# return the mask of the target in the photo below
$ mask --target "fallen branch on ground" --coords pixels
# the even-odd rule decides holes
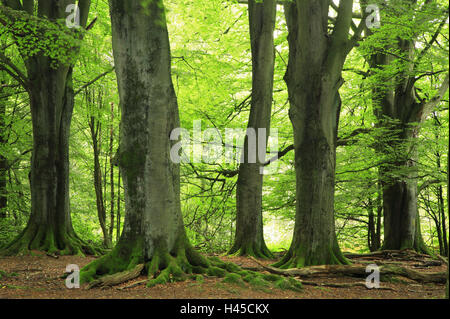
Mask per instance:
[[[315,275],[326,274],[344,275],[356,277],[362,277],[364,278],[368,276],[365,266],[355,265],[331,265],[311,266],[302,268],[280,269],[264,265],[254,258],[250,257],[250,258],[266,270],[272,273],[280,275],[297,277],[310,277]],[[402,276],[423,283],[446,283],[447,279],[447,272],[422,273],[408,268],[397,266],[383,265],[379,267],[381,275],[393,276]]]
[[[342,288],[363,287],[369,289],[366,285],[366,284],[361,282],[351,283],[320,283],[309,281],[301,281],[302,285],[307,285],[323,287]],[[376,289],[383,290],[389,290],[394,291],[396,290],[390,287],[380,287]]]
[[[141,273],[144,268],[144,264],[139,264],[131,270],[126,271],[102,277],[100,279],[92,281],[88,287],[88,289],[101,286],[112,286],[117,285],[130,280],[137,278]]]

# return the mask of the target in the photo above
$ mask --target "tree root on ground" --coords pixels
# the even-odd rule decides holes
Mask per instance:
[[[255,244],[247,244],[239,245],[235,244],[228,252],[227,254],[233,256],[249,256],[257,258],[266,259],[272,259],[275,257],[274,256],[270,250],[269,250],[265,244],[259,246]]]
[[[362,287],[367,288],[366,284],[361,282],[351,283],[325,283],[321,282],[321,283],[310,281],[306,281],[302,280],[301,283],[304,285],[308,285],[321,287],[342,288]],[[376,289],[395,291],[395,289],[390,287],[380,287]]]
[[[110,286],[118,285],[119,284],[136,278],[140,276],[144,268],[144,264],[138,264],[137,266],[130,270],[110,275],[104,276],[98,279],[93,281],[89,284],[88,289],[91,289],[95,287]]]
[[[426,254],[420,253],[410,249],[406,249],[404,250],[384,250],[372,252],[364,254],[352,253],[348,253],[344,254],[345,257],[353,259],[356,258],[372,258],[376,257],[381,258],[397,258],[407,260],[411,260],[411,258],[418,258],[416,257],[425,258],[431,258],[432,256]]]
[[[264,265],[254,258],[250,258],[264,269],[272,273],[285,276],[298,277],[310,277],[315,275],[324,274],[346,275],[349,276],[366,278],[368,274],[365,266],[353,265],[333,265],[311,266],[302,268],[280,269]],[[384,276],[399,276],[408,278],[421,283],[446,283],[447,279],[447,272],[419,272],[408,268],[397,266],[383,265],[379,267],[382,280]]]
[[[7,256],[19,256],[32,254],[32,251],[39,251],[46,252],[48,256],[53,257],[60,255],[98,255],[102,253],[102,250],[95,248],[81,239],[73,232],[66,232],[57,236],[51,231],[45,231],[41,229],[27,228],[10,243],[0,250],[0,255]]]
[[[175,254],[162,251],[156,251],[151,259],[145,262],[142,252],[142,247],[138,244],[128,248],[123,247],[119,244],[112,252],[92,262],[81,270],[81,283],[89,283],[88,288],[114,286],[136,278],[143,274],[149,276],[146,281],[147,287],[190,279],[202,282],[205,276],[222,278],[222,283],[235,284],[242,286],[246,284],[257,287],[273,287],[298,291],[302,288],[301,284],[298,280],[278,275],[266,274],[245,270],[233,263],[223,261],[217,257],[205,258],[189,246],[181,245]],[[139,281],[121,289],[134,287],[143,283],[143,281]]]

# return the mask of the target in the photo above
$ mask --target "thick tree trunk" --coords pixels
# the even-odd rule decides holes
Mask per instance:
[[[141,0],[110,0],[110,8],[112,23],[113,48],[119,89],[121,113],[121,123],[119,155],[119,163],[124,185],[125,207],[126,212],[124,226],[119,242],[111,253],[85,267],[82,271],[82,280],[86,282],[106,274],[112,274],[132,269],[137,265],[143,263],[150,276],[154,276],[149,285],[168,282],[172,276],[176,279],[181,279],[184,273],[208,266],[207,261],[193,250],[186,236],[180,206],[180,165],[171,161],[170,152],[172,147],[176,142],[169,139],[172,130],[179,126],[178,106],[174,89],[172,84],[169,40],[162,1],[149,1],[145,9]]]
[[[420,225],[420,218],[418,210],[417,171],[416,167],[417,157],[414,142],[418,132],[418,128],[413,127],[412,119],[407,121],[403,120],[403,124],[396,126],[386,122],[385,117],[396,118],[402,120],[401,116],[396,116],[404,113],[399,105],[410,105],[410,109],[414,108],[413,102],[407,103],[404,99],[390,105],[396,105],[394,111],[390,108],[382,108],[383,112],[376,112],[381,124],[392,130],[392,141],[388,141],[384,144],[377,147],[378,151],[385,156],[387,163],[380,171],[381,182],[383,191],[384,235],[384,241],[382,249],[392,250],[403,249],[413,249],[419,252],[428,253],[428,249],[425,244],[422,237]]]
[[[253,68],[252,95],[250,115],[247,129],[252,129],[256,134],[256,145],[249,145],[249,139],[246,135],[244,146],[244,161],[240,164],[237,184],[236,197],[237,201],[236,232],[234,244],[229,252],[230,254],[247,255],[264,258],[272,256],[265,243],[263,233],[262,199],[263,183],[263,174],[266,149],[262,145],[266,146],[270,130],[270,124],[272,101],[275,53],[273,36],[276,14],[276,0],[266,0],[261,3],[256,3],[255,0],[250,0],[248,5]],[[261,129],[265,130],[265,135],[259,134]],[[253,162],[249,159],[253,157],[257,160]],[[264,140],[265,144],[261,145],[260,141]]]
[[[91,249],[77,237],[72,226],[69,207],[69,145],[70,127],[74,101],[72,82],[72,68],[66,67],[52,68],[46,57],[40,57],[34,67],[29,69],[33,81],[30,96],[33,130],[33,152],[30,179],[31,191],[31,203],[32,209],[30,218],[26,227],[20,235],[10,244],[6,247],[5,254],[17,254],[26,253],[30,250],[42,250],[50,253],[69,254],[94,253]]]
[[[335,233],[334,216],[334,185],[336,158],[337,129],[341,103],[338,91],[342,83],[341,72],[348,50],[348,35],[352,11],[352,1],[341,1],[339,13],[334,31],[331,36],[327,36],[329,3],[323,1],[298,1],[284,5],[289,32],[288,39],[290,51],[288,68],[285,78],[288,87],[290,106],[289,114],[293,126],[294,136],[296,183],[296,217],[292,244],[288,252],[275,266],[285,268],[295,268],[312,265],[348,263],[339,249]]]
[[[378,120],[378,127],[384,127],[393,137],[389,140],[376,146],[376,151],[386,159],[386,164],[380,172],[383,190],[384,230],[384,240],[383,249],[414,249],[419,252],[429,253],[422,237],[420,227],[420,217],[418,211],[417,172],[416,163],[418,158],[414,143],[417,137],[421,123],[430,111],[442,98],[448,87],[448,76],[444,81],[437,95],[429,101],[420,100],[416,95],[415,84],[416,80],[414,76],[416,65],[408,62],[397,74],[395,84],[390,74],[383,80],[383,74],[376,80],[383,85],[376,85],[373,89],[373,98],[374,112]],[[367,59],[373,73],[376,73],[392,63],[393,56],[382,53],[375,53]],[[397,38],[394,48],[398,50],[411,61],[415,60],[414,55],[416,51],[414,40]],[[390,46],[387,50],[392,50]],[[415,127],[416,122],[419,126]]]
[[[94,253],[92,249],[77,237],[73,229],[69,207],[69,145],[70,127],[74,103],[74,93],[72,85],[72,65],[69,61],[62,62],[49,58],[47,53],[39,51],[30,57],[28,52],[23,52],[24,61],[27,71],[27,78],[23,79],[30,98],[31,113],[33,129],[33,151],[30,176],[31,196],[31,214],[27,225],[20,235],[1,252],[9,255],[27,253],[31,250],[42,250],[50,253],[71,254]],[[18,2],[5,3],[12,9],[26,11],[31,15],[36,14],[43,19],[47,19],[51,23],[66,17],[66,7],[73,2],[68,0],[36,2],[36,9],[32,6],[23,6]],[[80,9],[80,26],[85,28],[91,0],[81,0],[77,2]],[[78,48],[73,46],[73,53],[77,52]]]
[[[420,220],[417,208],[417,182],[414,178],[413,180],[396,181],[392,183],[385,185],[383,196],[384,224],[384,243],[382,248],[388,250],[392,250],[413,249],[419,252],[427,253],[428,251],[422,239],[420,227]]]

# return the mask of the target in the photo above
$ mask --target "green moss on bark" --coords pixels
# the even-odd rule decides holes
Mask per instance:
[[[57,232],[53,231],[51,227],[38,226],[28,225],[20,235],[16,237],[13,241],[0,251],[0,255],[9,256],[20,255],[30,255],[33,250],[45,252],[54,255],[78,255],[82,256],[87,255],[98,255],[102,253],[102,250],[96,248],[80,239],[74,232],[66,231],[62,229]]]

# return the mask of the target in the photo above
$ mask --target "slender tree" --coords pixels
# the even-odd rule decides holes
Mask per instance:
[[[273,36],[276,16],[276,0],[265,0],[261,2],[249,0],[248,4],[253,73],[251,106],[248,124],[248,129],[255,133],[257,144],[249,146],[249,136],[247,135],[244,142],[243,161],[240,165],[236,193],[236,233],[234,243],[229,254],[248,255],[259,257],[273,257],[265,243],[263,233],[262,199],[263,183],[263,175],[266,149],[260,149],[260,140],[264,138],[264,147],[267,143],[269,134],[272,103],[274,69],[275,53]],[[249,161],[254,156],[255,162]],[[264,135],[260,134],[262,128]]]
[[[101,111],[103,102],[101,92],[96,93],[94,90],[86,90],[86,101],[90,110],[88,118],[93,150],[94,165],[93,176],[96,199],[97,213],[103,236],[103,244],[106,248],[110,248],[112,244],[112,238],[109,234],[109,230],[107,228],[107,223],[106,210],[104,198],[102,171],[100,161],[102,142],[101,138],[102,136],[102,124],[99,118],[99,114]],[[94,114],[94,112],[98,113]]]
[[[289,61],[285,79],[288,89],[290,106],[289,115],[293,126],[294,138],[296,182],[296,216],[292,243],[286,255],[275,266],[286,268],[325,264],[343,264],[348,263],[340,251],[335,233],[334,216],[334,186],[336,155],[337,133],[341,103],[338,91],[343,83],[341,73],[347,55],[355,44],[363,28],[363,21],[355,32],[354,37],[349,37],[353,13],[353,0],[341,0],[337,8],[331,1],[297,0],[285,4],[285,12],[288,29]],[[331,33],[328,32],[329,11],[332,4],[337,13]]]
[[[39,250],[63,254],[93,253],[94,251],[76,235],[72,226],[69,205],[69,141],[70,127],[74,103],[74,94],[72,80],[73,63],[79,49],[79,41],[81,34],[76,28],[70,29],[58,21],[66,21],[67,16],[66,9],[76,2],[67,0],[32,1],[4,0],[0,6],[0,22],[7,27],[14,37],[24,62],[26,73],[0,53],[0,59],[6,71],[12,76],[27,90],[30,102],[33,130],[33,149],[30,178],[31,192],[31,215],[27,225],[20,235],[8,245],[3,253],[10,254],[25,253],[30,250]],[[80,27],[85,29],[91,0],[78,0]],[[63,44],[55,50],[54,44],[57,39]],[[23,29],[23,21],[27,21],[26,25],[31,29]],[[63,53],[55,52],[59,50]]]
[[[6,115],[6,100],[5,96],[7,95],[6,91],[7,83],[3,77],[5,72],[0,72],[0,218],[6,218],[7,200],[7,159],[4,153],[5,147],[7,142],[5,121]]]

